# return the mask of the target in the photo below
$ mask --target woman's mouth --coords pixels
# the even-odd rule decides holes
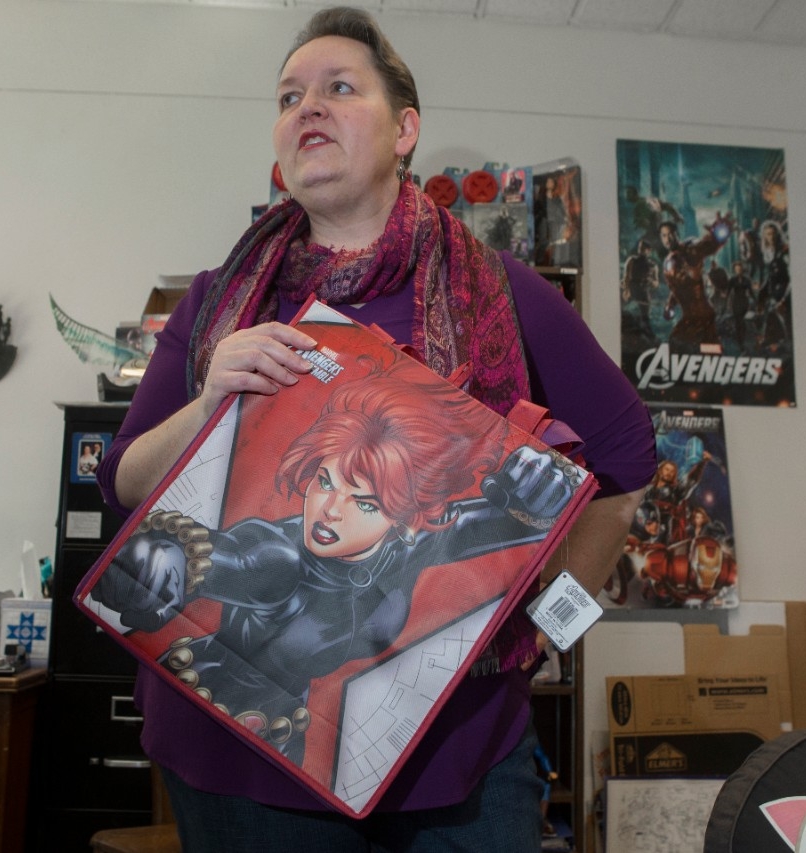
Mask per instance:
[[[320,522],[315,522],[312,527],[311,534],[312,539],[318,544],[324,546],[331,545],[339,541],[339,536],[329,528]]]
[[[302,135],[299,144],[300,149],[311,148],[330,142],[329,138],[323,134],[310,132]]]

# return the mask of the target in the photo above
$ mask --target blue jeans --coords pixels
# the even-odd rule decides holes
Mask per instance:
[[[522,740],[509,756],[489,771],[467,799],[459,804],[427,810],[391,813],[374,813],[360,821],[337,813],[275,809],[244,798],[204,793],[190,787],[172,772],[162,769],[177,822],[184,853],[369,853],[540,853],[542,824],[540,801],[544,784],[537,774],[533,753],[538,740],[530,723]]]

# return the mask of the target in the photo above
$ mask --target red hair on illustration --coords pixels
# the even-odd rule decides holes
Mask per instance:
[[[278,489],[285,484],[290,493],[302,494],[324,458],[338,456],[342,476],[352,482],[357,475],[373,484],[386,516],[412,530],[434,530],[442,526],[437,520],[445,513],[449,500],[472,486],[477,472],[487,473],[499,463],[490,448],[496,443],[485,441],[502,423],[498,415],[479,406],[475,400],[440,379],[423,379],[422,365],[404,359],[383,372],[374,361],[367,376],[347,383],[336,390],[311,428],[292,443],[283,458],[277,476]]]

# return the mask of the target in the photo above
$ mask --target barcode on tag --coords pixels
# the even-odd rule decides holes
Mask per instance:
[[[565,652],[602,615],[602,608],[573,577],[569,572],[564,571],[526,607],[526,613],[538,628],[542,630],[557,649]]]
[[[570,599],[566,598],[559,598],[549,609],[549,610],[562,627],[567,627],[576,617],[579,613],[578,609]]]

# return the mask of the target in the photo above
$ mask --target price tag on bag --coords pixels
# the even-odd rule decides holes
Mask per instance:
[[[564,571],[526,607],[527,614],[536,626],[543,631],[555,647],[561,651],[567,651],[601,616],[603,612],[602,608],[569,572]]]

